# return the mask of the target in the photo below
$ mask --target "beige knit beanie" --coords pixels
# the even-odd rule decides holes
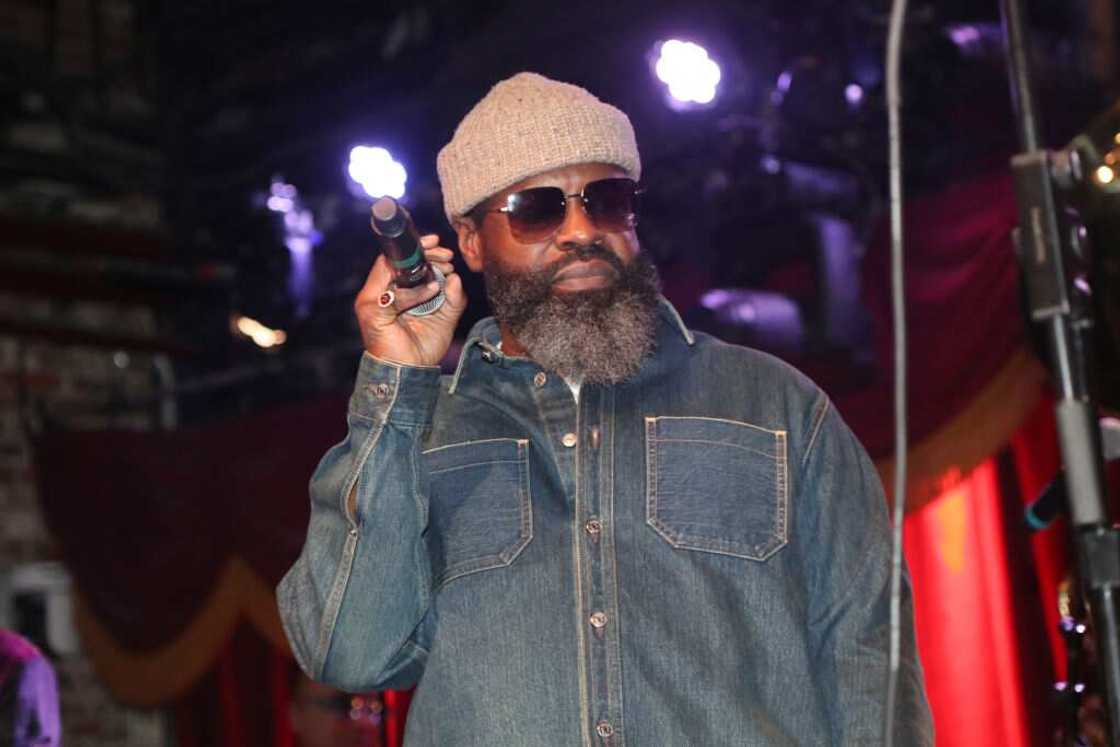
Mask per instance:
[[[633,129],[627,115],[578,86],[555,81],[534,73],[522,72],[496,84],[461,121],[452,139],[437,155],[437,169],[443,192],[445,211],[449,221],[462,216],[490,196],[528,177],[563,166],[599,162],[617,165],[633,179],[639,180],[641,167]]]

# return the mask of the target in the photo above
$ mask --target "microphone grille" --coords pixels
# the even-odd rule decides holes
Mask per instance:
[[[397,215],[399,208],[397,203],[392,197],[382,197],[373,203],[371,210],[374,218],[379,221],[386,222],[393,220]]]

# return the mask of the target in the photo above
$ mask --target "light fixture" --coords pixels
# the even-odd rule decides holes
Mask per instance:
[[[407,179],[407,173],[403,165],[394,159],[387,149],[375,146],[359,145],[350,150],[347,172],[351,180],[362,188],[366,195],[372,198],[387,196],[399,199],[404,196]]]
[[[711,104],[716,97],[721,76],[720,67],[703,47],[693,42],[671,39],[660,43],[655,47],[657,56],[654,65],[654,71],[658,79],[666,86],[670,105],[679,109]]]

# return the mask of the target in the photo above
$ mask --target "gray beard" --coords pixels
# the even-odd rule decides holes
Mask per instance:
[[[575,250],[568,256],[540,270],[528,272],[512,271],[488,261],[484,274],[489,302],[497,319],[504,324],[537,364],[570,380],[607,384],[619,383],[634,375],[654,346],[658,318],[657,309],[660,291],[656,268],[644,254],[637,254],[627,265],[605,247],[591,246]],[[552,292],[552,282],[558,271],[578,260],[596,258],[610,263],[618,273],[615,283],[607,288],[557,294]]]

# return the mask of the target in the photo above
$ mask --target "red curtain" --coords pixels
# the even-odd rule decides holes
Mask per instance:
[[[222,650],[216,664],[184,695],[174,700],[170,707],[177,747],[295,747],[295,740],[288,714],[291,694],[289,685],[293,662],[287,652],[277,648],[259,634],[252,625],[242,624],[235,630]],[[386,747],[398,747],[402,744],[405,719],[410,699],[410,693],[390,691],[384,693]]]
[[[966,474],[946,474],[942,493],[907,518],[904,529],[906,554],[915,590],[918,641],[936,726],[938,747],[978,747],[985,744],[1018,747],[1051,745],[1057,716],[1050,695],[1056,672],[1064,672],[1064,656],[1057,630],[1057,587],[1066,567],[1067,526],[1063,520],[1031,536],[1023,519],[1024,508],[1057,472],[1057,448],[1050,403],[1043,400],[1004,451],[991,457]]]

